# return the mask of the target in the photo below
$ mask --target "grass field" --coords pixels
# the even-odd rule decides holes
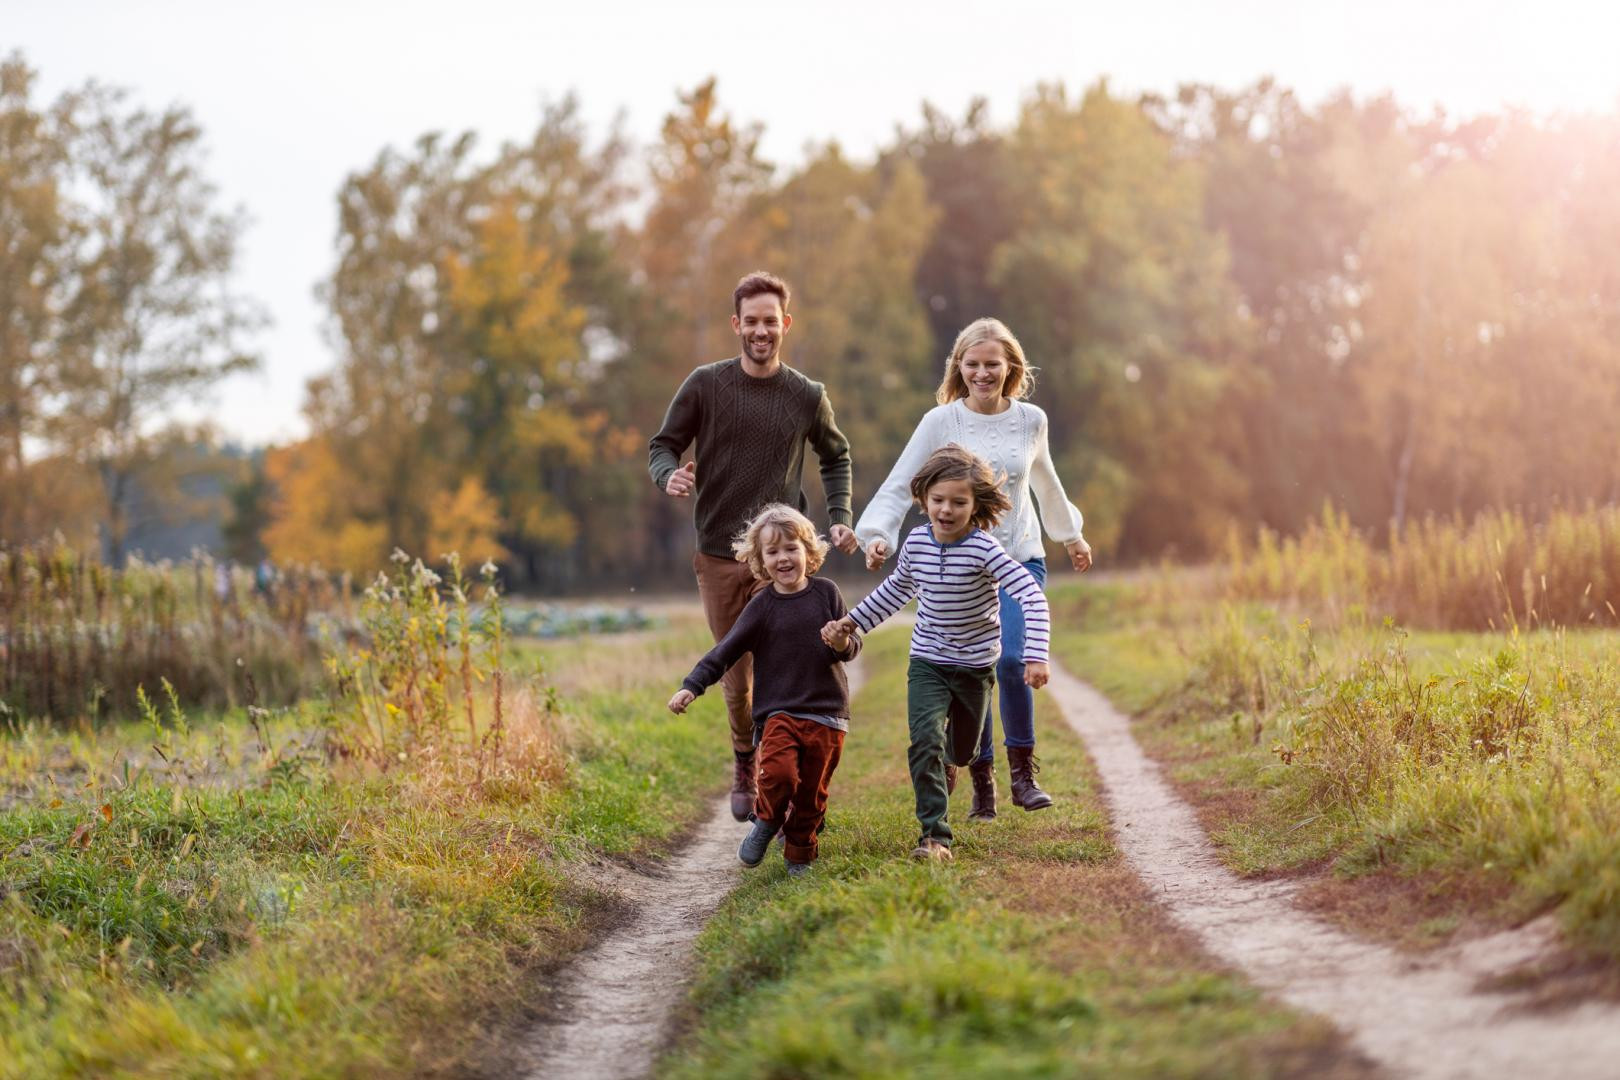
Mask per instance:
[[[559,750],[556,774],[472,791],[447,782],[455,773],[423,763],[382,773],[316,752],[307,708],[280,712],[255,728],[241,713],[194,719],[181,730],[122,725],[91,734],[30,725],[0,738],[0,847],[6,870],[0,889],[0,1075],[295,1076],[458,1072],[485,1054],[490,1033],[532,1007],[542,970],[590,940],[595,922],[612,914],[591,886],[590,862],[656,850],[699,814],[726,778],[715,757],[724,740],[718,703],[705,701],[684,718],[671,718],[658,706],[708,638],[694,620],[605,649],[571,641],[521,653],[518,664],[545,672],[508,713],[513,740],[534,727]],[[557,686],[557,710],[546,708],[544,683]]]
[[[1620,957],[1620,679],[1611,663],[1620,635],[1607,630],[1405,631],[1363,612],[1323,628],[1259,602],[1205,604],[1191,585],[1179,600],[1173,578],[1153,584],[1059,589],[1053,600],[1065,632],[1055,643],[1060,660],[1139,717],[1138,734],[1200,809],[1205,825],[1235,870],[1259,875],[1329,869],[1318,899],[1351,921],[1412,944],[1444,940],[1458,929],[1509,922],[1556,910],[1576,947],[1596,957]]]

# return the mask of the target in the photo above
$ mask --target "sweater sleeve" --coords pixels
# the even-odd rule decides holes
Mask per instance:
[[[768,600],[763,592],[747,604],[732,629],[701,659],[681,684],[697,697],[719,680],[741,656],[752,651],[756,633],[763,624],[765,607]]]
[[[902,547],[894,569],[850,614],[862,632],[869,632],[904,607],[917,593],[917,585],[912,575],[911,562],[906,549]]]
[[[1036,409],[1038,420],[1035,441],[1035,453],[1029,475],[1029,483],[1039,509],[1043,527],[1047,535],[1056,542],[1066,544],[1080,537],[1083,529],[1083,517],[1079,509],[1070,502],[1056,473],[1049,449],[1048,432],[1048,421],[1044,411]]]
[[[819,459],[821,478],[827,505],[830,524],[851,527],[853,520],[851,500],[852,484],[852,465],[849,442],[837,426],[830,401],[823,387],[817,384],[820,395],[815,415],[809,434],[809,440]]]
[[[1049,662],[1050,618],[1049,605],[1038,581],[1024,566],[1012,559],[1000,545],[992,541],[991,549],[986,552],[986,567],[1001,588],[1005,589],[1022,607],[1025,623],[1025,660],[1044,663]]]
[[[649,440],[649,473],[654,484],[660,491],[664,491],[671,475],[680,466],[680,457],[696,438],[702,420],[701,397],[701,376],[705,369],[700,368],[693,371],[683,382],[669,405],[661,429]]]
[[[910,481],[931,453],[944,444],[939,434],[942,418],[940,409],[935,408],[924,415],[886,479],[867,505],[855,529],[857,539],[863,548],[878,540],[885,542],[891,555],[897,552],[899,543],[899,530],[913,502],[910,492]]]

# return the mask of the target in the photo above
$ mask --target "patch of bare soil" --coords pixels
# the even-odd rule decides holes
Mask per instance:
[[[1112,817],[1116,842],[1156,898],[1211,953],[1284,1001],[1334,1021],[1360,1051],[1400,1076],[1428,1078],[1555,1076],[1562,1080],[1615,1076],[1620,1058],[1620,1008],[1608,1001],[1584,999],[1552,1012],[1522,977],[1559,955],[1556,930],[1548,919],[1415,956],[1347,934],[1300,905],[1298,880],[1243,880],[1224,867],[1200,826],[1194,809],[1179,797],[1133,737],[1128,721],[1101,694],[1054,666],[1050,686],[1070,725],[1082,736],[1098,769]]]
[[[673,1035],[693,968],[693,941],[735,883],[740,866],[735,853],[747,826],[731,819],[728,798],[721,797],[688,841],[663,862],[640,869],[601,866],[594,883],[614,895],[625,916],[605,938],[560,972],[547,1017],[530,1030],[513,1051],[510,1073],[540,1080],[613,1080],[646,1076]],[[863,671],[857,662],[849,671],[851,697],[857,691]]]

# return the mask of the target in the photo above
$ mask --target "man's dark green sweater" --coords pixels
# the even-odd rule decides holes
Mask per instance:
[[[654,484],[663,491],[687,447],[695,442],[696,482],[695,521],[700,552],[724,558],[732,557],[732,540],[762,506],[778,501],[804,509],[807,505],[801,486],[806,442],[817,453],[831,523],[852,526],[851,497],[852,472],[848,441],[837,427],[824,387],[783,364],[770,377],[756,378],[743,371],[741,359],[736,357],[696,368],[675,394],[660,430],[649,442],[649,471]]]

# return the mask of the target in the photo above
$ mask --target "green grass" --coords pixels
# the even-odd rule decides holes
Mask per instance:
[[[1173,600],[1173,578],[1143,588],[1111,587],[1104,601],[1071,586],[1053,593],[1059,621],[1080,631],[1058,637],[1058,658],[1139,717],[1138,735],[1193,801],[1230,866],[1257,875],[1330,865],[1339,878],[1384,890],[1390,877],[1421,885],[1430,899],[1493,921],[1556,909],[1577,945],[1601,956],[1620,957],[1620,677],[1611,663],[1620,635],[1603,630],[1512,633],[1406,632],[1357,617],[1323,630],[1259,604],[1217,607]],[[1461,924],[1452,912],[1428,925],[1435,936]]]
[[[167,732],[169,765],[148,748],[155,733],[135,726],[65,734],[36,726],[0,739],[0,855],[0,1075],[299,1076],[452,1072],[478,1060],[491,1029],[530,1009],[542,982],[535,974],[587,942],[605,901],[588,883],[587,860],[653,851],[700,814],[723,781],[724,720],[717,698],[676,719],[661,704],[707,639],[700,625],[684,622],[626,647],[593,651],[571,642],[525,653],[564,691],[554,733],[573,751],[557,779],[467,791],[449,787],[427,763],[382,774],[291,752],[261,755],[251,728],[236,715],[196,722],[189,734]],[[278,716],[268,732],[273,747],[295,746],[310,716],[296,711]]]
[[[892,630],[870,640],[865,658],[872,678],[855,704],[855,720],[833,788],[820,861],[806,879],[789,879],[778,855],[747,876],[700,938],[695,1029],[660,1071],[671,1078],[774,1077],[1266,1076],[1292,1073],[1355,1074],[1326,1027],[1267,1002],[1240,980],[1219,973],[1167,922],[1116,853],[1087,760],[1044,695],[1037,695],[1044,784],[1058,800],[1054,809],[1030,815],[1007,804],[1005,762],[1001,759],[1001,815],[991,824],[966,823],[967,777],[952,801],[956,861],[946,866],[918,865],[906,858],[917,834],[905,764],[904,677],[906,634]]]

